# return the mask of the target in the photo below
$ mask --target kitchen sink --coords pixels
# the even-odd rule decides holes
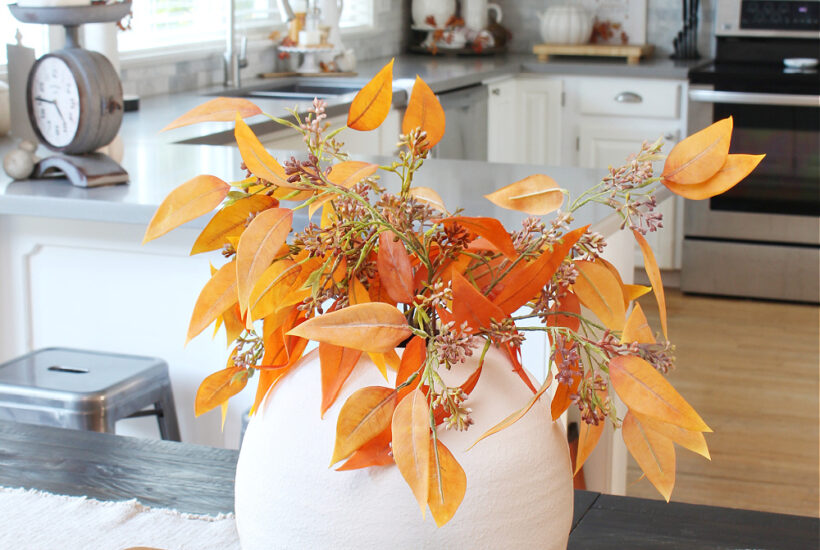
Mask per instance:
[[[365,82],[360,80],[332,81],[314,81],[292,80],[288,82],[275,82],[237,89],[208,94],[233,97],[253,97],[273,99],[284,99],[311,100],[315,98],[328,99],[355,93],[364,86]]]

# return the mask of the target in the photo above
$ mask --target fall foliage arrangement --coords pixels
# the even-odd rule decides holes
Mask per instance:
[[[511,233],[497,219],[450,213],[433,189],[413,186],[413,177],[445,131],[445,115],[433,91],[417,76],[403,121],[399,157],[386,167],[349,159],[335,138],[342,129],[330,130],[320,99],[303,119],[294,111],[295,122],[270,117],[302,134],[308,151],[306,159],[290,158],[281,163],[268,153],[243,119],[262,113],[255,104],[240,98],[216,98],[180,117],[165,129],[206,121],[232,121],[247,178],[230,184],[213,175],[200,175],[172,191],[159,207],[144,236],[146,242],[216,208],[216,212],[194,244],[191,254],[220,250],[227,262],[213,272],[196,302],[188,331],[189,340],[213,324],[224,326],[231,349],[227,366],[204,379],[195,398],[197,416],[220,405],[225,412],[229,398],[257,378],[254,410],[268,391],[297,367],[309,340],[318,342],[321,370],[322,415],[331,406],[362,354],[367,354],[385,376],[385,385],[358,388],[340,408],[332,460],[341,470],[396,464],[423,510],[429,507],[438,526],[451,520],[466,492],[466,475],[437,434],[442,429],[467,430],[471,424],[470,393],[480,379],[484,356],[492,345],[500,349],[532,393],[532,399],[484,434],[476,434],[476,443],[522,418],[553,383],[552,415],[555,420],[571,406],[578,407],[582,419],[576,468],[580,468],[600,437],[606,421],[621,429],[626,445],[649,480],[668,501],[675,479],[675,443],[709,458],[704,435],[710,428],[663,376],[673,364],[660,271],[644,235],[662,224],[653,193],[661,184],[685,198],[704,199],[726,191],[751,172],[764,156],[728,154],[733,120],[724,119],[678,143],[668,155],[661,176],[653,177],[652,162],[661,159],[661,142],[647,144],[623,167],[614,168],[596,185],[573,198],[547,175],[534,175],[501,188],[485,197],[496,205],[531,215]],[[641,249],[651,287],[624,284],[616,269],[601,256],[605,239],[584,227],[572,228],[574,212],[592,202],[607,204],[619,213]],[[392,60],[357,95],[349,108],[347,129],[372,131],[386,119],[392,103]],[[551,368],[544,383],[536,386],[521,365],[520,347],[527,333],[545,331],[551,344]],[[480,358],[475,372],[459,387],[447,387],[439,373],[475,354]],[[659,306],[661,332],[657,341],[636,299],[651,290]],[[401,191],[393,195],[380,185],[380,178],[399,178]],[[315,220],[294,228],[294,212],[302,210]],[[618,412],[611,397],[614,390],[627,409]]]

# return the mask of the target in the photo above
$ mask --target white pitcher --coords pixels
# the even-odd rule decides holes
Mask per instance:
[[[341,35],[339,26],[339,22],[343,6],[343,0],[320,0],[319,5],[323,25],[329,27],[329,32],[327,42],[333,45],[337,51],[343,51],[344,49],[341,39]]]
[[[479,31],[485,29],[488,25],[488,11],[494,11],[496,23],[500,23],[502,19],[502,11],[500,6],[495,3],[488,3],[487,0],[462,0],[461,5],[462,17],[467,28],[474,31]]]

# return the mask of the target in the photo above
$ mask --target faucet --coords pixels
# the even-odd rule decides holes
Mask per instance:
[[[226,87],[239,88],[241,85],[241,69],[247,67],[248,63],[247,58],[247,37],[243,35],[240,39],[240,43],[239,52],[236,52],[235,36],[236,32],[235,9],[236,0],[231,0],[227,3],[228,9],[227,19],[226,50],[224,56],[224,84]]]

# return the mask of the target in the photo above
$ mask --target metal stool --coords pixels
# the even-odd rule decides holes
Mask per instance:
[[[0,365],[0,419],[28,423],[112,433],[118,420],[130,417],[156,415],[162,439],[181,441],[167,365],[164,361],[154,358],[61,348],[47,348],[32,352]],[[152,405],[154,410],[141,410]]]

